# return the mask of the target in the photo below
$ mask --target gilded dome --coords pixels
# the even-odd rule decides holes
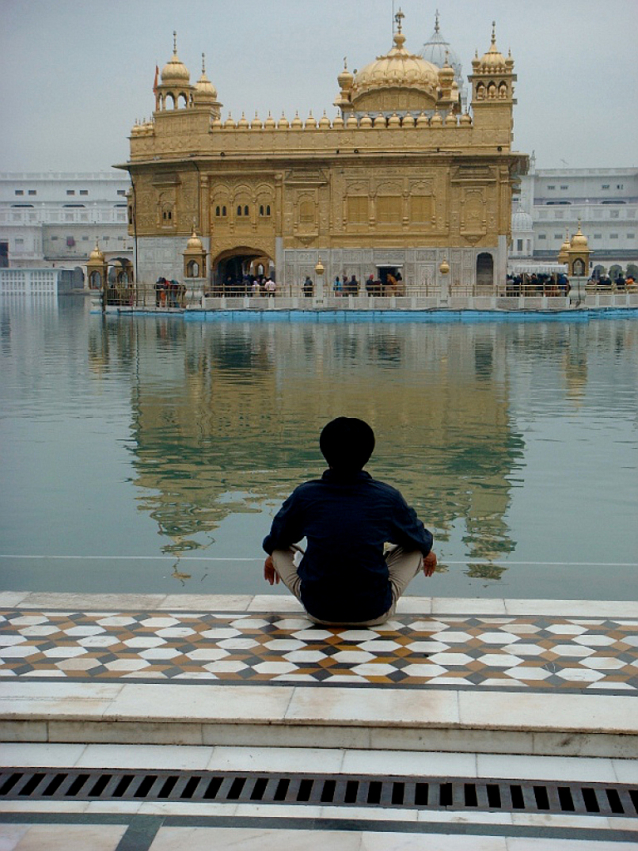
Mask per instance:
[[[419,101],[419,108],[432,108],[437,101],[439,84],[438,68],[418,55],[411,54],[404,47],[405,37],[399,28],[394,37],[394,44],[390,51],[367,65],[354,75],[351,100],[355,110],[368,111],[379,107],[386,111],[395,111],[389,109],[389,103],[377,103],[378,96],[389,90],[406,89],[412,92]],[[416,108],[413,103],[409,108]]]
[[[492,24],[492,31],[491,44],[489,49],[478,62],[478,70],[483,72],[498,71],[502,72],[506,70],[506,63],[509,70],[513,66],[513,62],[510,57],[507,64],[505,57],[501,54],[496,45],[495,26],[495,21]],[[477,66],[477,59],[472,62],[475,71]]]
[[[174,41],[173,54],[171,59],[163,68],[161,74],[161,79],[162,85],[190,85],[190,75],[188,70],[178,57],[176,50],[176,33],[174,32]]]
[[[89,256],[89,262],[99,263],[103,263],[105,258],[103,252],[99,248],[97,240],[95,247],[91,252]]]
[[[188,239],[186,249],[188,252],[199,253],[203,252],[203,245],[200,238],[197,235],[195,230],[193,230],[191,237]]]
[[[202,54],[202,73],[194,88],[194,101],[197,103],[206,103],[216,101],[218,94],[216,89],[208,78],[205,72],[204,58],[204,54]]]
[[[571,243],[571,249],[577,248],[581,249],[588,248],[588,240],[586,236],[582,234],[580,222],[579,221],[578,229],[577,233],[572,236]]]

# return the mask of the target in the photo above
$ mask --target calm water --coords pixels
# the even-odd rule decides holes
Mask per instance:
[[[61,299],[59,303],[0,303],[0,419],[2,434],[2,504],[0,512],[0,583],[4,589],[122,592],[257,593],[271,589],[261,581],[261,541],[280,502],[299,481],[319,475],[323,467],[317,444],[318,430],[332,417],[344,414],[368,419],[377,432],[377,450],[368,470],[398,486],[435,536],[441,568],[433,580],[415,579],[412,594],[632,599],[638,595],[638,319],[422,323],[199,322],[173,318],[106,318],[90,314],[84,299]]]

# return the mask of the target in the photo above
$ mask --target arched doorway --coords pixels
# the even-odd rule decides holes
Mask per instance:
[[[212,264],[212,295],[247,295],[253,278],[261,274],[275,278],[275,267],[270,255],[262,249],[245,246],[239,246],[220,253],[214,260]]]
[[[476,275],[477,292],[486,291],[492,292],[494,287],[494,260],[491,253],[483,252],[477,256]]]

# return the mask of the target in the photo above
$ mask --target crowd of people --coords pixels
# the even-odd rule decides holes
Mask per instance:
[[[552,274],[534,273],[530,275],[525,274],[507,275],[506,282],[506,296],[532,295],[551,296],[567,296],[571,290],[571,286],[568,277],[565,273]]]
[[[155,302],[157,307],[185,307],[186,286],[175,280],[168,280],[163,277],[159,277],[155,284]]]
[[[620,292],[629,292],[636,291],[637,286],[634,276],[629,273],[625,279],[622,273],[613,280],[607,273],[603,273],[599,278],[591,278],[587,284],[598,289]]]
[[[402,296],[406,294],[405,287],[401,273],[397,271],[396,276],[389,273],[382,278],[370,274],[364,285],[364,291],[369,296]],[[356,296],[363,293],[359,282],[354,274],[349,277],[345,272],[342,277],[336,276],[332,287],[335,297]]]
[[[240,277],[228,275],[222,283],[213,283],[212,288],[205,292],[205,296],[217,297],[221,296],[234,297],[274,297],[277,292],[277,284],[273,276],[245,274]]]

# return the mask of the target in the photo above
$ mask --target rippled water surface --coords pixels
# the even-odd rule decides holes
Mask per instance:
[[[257,593],[271,589],[261,581],[261,541],[280,502],[299,481],[318,476],[323,468],[317,438],[322,425],[336,415],[360,416],[377,431],[377,448],[368,471],[398,486],[434,534],[441,567],[434,579],[417,578],[410,590],[412,594],[568,598],[636,599],[638,588],[638,318],[427,323],[203,322],[174,317],[106,318],[90,314],[84,299],[67,298],[55,303],[0,302],[0,417],[3,459],[0,522],[0,576],[3,589],[217,593]]]

